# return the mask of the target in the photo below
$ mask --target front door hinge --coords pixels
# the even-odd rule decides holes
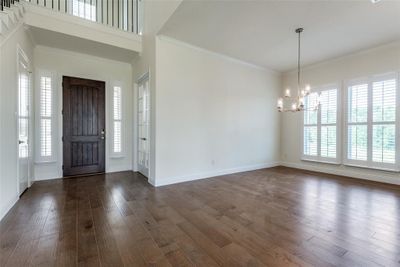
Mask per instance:
[[[62,142],[64,142],[64,136],[62,136]]]
[[[62,165],[62,170],[64,170],[64,165]]]

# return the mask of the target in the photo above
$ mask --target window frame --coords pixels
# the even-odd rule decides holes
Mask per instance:
[[[35,163],[52,163],[57,162],[57,145],[58,147],[57,138],[57,127],[56,123],[57,117],[57,102],[56,104],[57,99],[56,80],[56,76],[53,72],[45,70],[38,70],[36,78],[36,87],[37,89],[35,95],[36,104],[35,109],[36,116],[35,117],[35,126],[37,130],[35,140],[36,147],[35,156]],[[41,122],[42,118],[41,113],[41,77],[50,77],[51,81],[51,116],[45,118],[50,118],[51,122],[51,156],[41,156]]]
[[[355,167],[392,171],[399,171],[399,159],[400,161],[399,152],[400,147],[399,144],[400,139],[399,135],[400,115],[400,109],[397,105],[400,103],[399,80],[399,72],[389,72],[383,74],[373,75],[349,80],[344,82],[344,90],[345,92],[343,100],[344,106],[343,134],[344,138],[343,143],[343,149],[344,153],[343,158],[343,165]],[[396,105],[395,119],[394,123],[395,127],[395,154],[395,163],[385,163],[372,161],[373,143],[373,125],[387,125],[387,122],[379,123],[374,123],[373,120],[373,82],[389,80],[394,78],[396,81],[396,97],[395,101]],[[367,113],[368,115],[366,123],[348,123],[349,105],[349,87],[364,83],[368,85],[368,109]],[[367,160],[365,161],[361,160],[349,159],[348,154],[348,129],[349,125],[367,125]]]
[[[340,164],[342,159],[341,144],[342,120],[341,113],[338,111],[341,110],[341,102],[342,96],[340,83],[330,83],[319,86],[311,87],[311,92],[320,94],[325,91],[336,89],[337,90],[336,103],[337,107],[336,116],[336,124],[321,124],[321,109],[319,108],[317,112],[317,124],[314,126],[317,126],[317,155],[313,156],[304,154],[304,131],[305,127],[304,120],[304,112],[302,113],[301,120],[301,142],[302,146],[301,151],[301,161],[310,161],[323,163],[336,164]],[[330,125],[336,125],[336,158],[326,157],[321,156],[321,127]],[[306,126],[312,126],[311,124]]]

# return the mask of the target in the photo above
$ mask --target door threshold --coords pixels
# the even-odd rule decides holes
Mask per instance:
[[[65,178],[77,178],[84,177],[93,176],[107,174],[104,172],[97,172],[99,173],[95,173],[81,174],[75,175],[65,176],[61,177],[64,179]]]

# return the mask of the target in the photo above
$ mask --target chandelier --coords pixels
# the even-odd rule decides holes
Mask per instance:
[[[314,103],[307,103],[307,108],[305,108],[305,97],[309,95],[311,90],[310,85],[306,84],[304,88],[301,88],[301,84],[300,73],[301,75],[300,66],[300,51],[301,45],[300,47],[301,41],[300,36],[303,31],[303,28],[299,28],[294,31],[298,34],[298,49],[297,72],[297,96],[291,96],[291,92],[289,88],[285,90],[284,97],[279,98],[277,104],[277,108],[279,112],[293,112],[309,110],[318,110],[319,106],[319,97],[317,97],[317,101]]]

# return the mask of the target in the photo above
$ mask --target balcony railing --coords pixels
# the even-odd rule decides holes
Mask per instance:
[[[4,8],[9,8],[14,4],[18,2],[29,2],[29,3],[56,11],[68,14],[112,27],[125,31],[132,32],[140,35],[142,34],[143,0],[0,0],[0,10],[4,10]]]

